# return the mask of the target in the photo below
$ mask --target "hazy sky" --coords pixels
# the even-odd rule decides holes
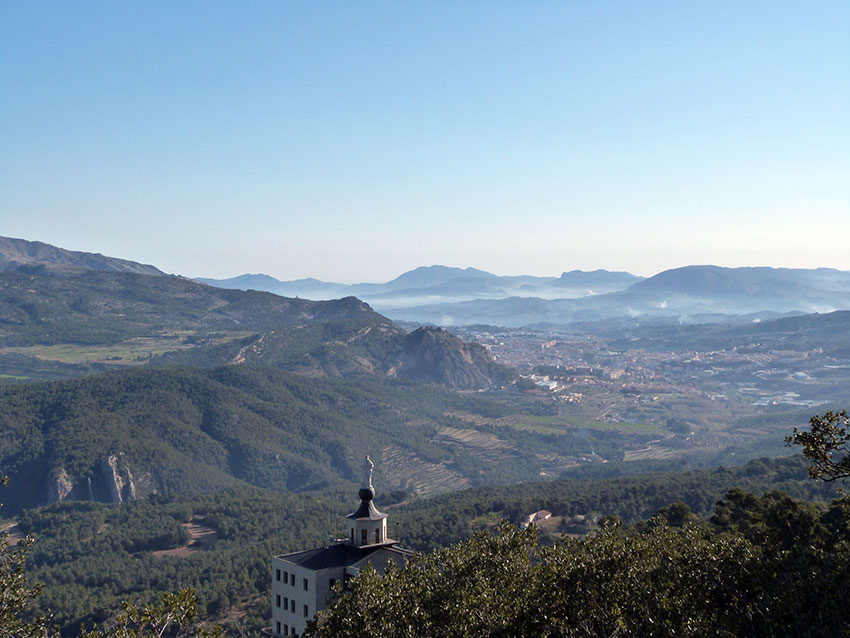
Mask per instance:
[[[309,276],[338,281],[386,280],[420,264],[474,266],[502,274],[557,275],[569,269],[620,268],[644,275],[690,263],[850,268],[850,2],[542,1],[538,2],[42,2],[7,0],[0,3],[0,234],[157,264],[168,272],[215,278],[260,271],[285,279]]]

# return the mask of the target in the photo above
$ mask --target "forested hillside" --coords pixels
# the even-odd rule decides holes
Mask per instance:
[[[269,623],[269,556],[323,544],[344,533],[344,516],[356,507],[356,486],[350,486],[292,495],[245,486],[201,496],[156,496],[120,505],[68,502],[27,511],[15,517],[17,534],[33,533],[36,539],[29,567],[31,575],[46,584],[39,606],[52,609],[67,635],[74,635],[81,621],[88,623],[105,620],[125,599],[152,601],[162,592],[189,585],[198,591],[201,618],[227,618],[231,606],[249,613],[244,623],[252,632]],[[638,523],[662,508],[670,514],[669,505],[677,500],[689,502],[696,513],[706,518],[715,510],[714,504],[731,488],[741,485],[758,494],[778,488],[800,497],[826,497],[823,486],[806,477],[806,464],[799,456],[781,460],[758,460],[742,466],[680,473],[669,472],[614,479],[567,480],[461,492],[449,497],[393,505],[406,495],[379,488],[375,502],[389,514],[393,535],[413,549],[428,550],[470,538],[476,530],[495,528],[503,516],[516,524],[531,510],[549,505],[554,515],[581,513],[593,518],[616,516]],[[748,505],[746,499],[733,496],[732,506],[717,511],[728,521],[744,522],[746,517],[730,515]],[[187,532],[190,524],[215,532],[210,541],[194,542]],[[5,497],[17,487],[13,484],[1,493]],[[782,506],[786,501],[774,499],[768,502]]]
[[[113,367],[176,364],[212,367],[230,364],[258,364],[315,376],[370,376],[409,379],[461,389],[484,389],[509,380],[511,372],[494,362],[480,345],[466,343],[442,330],[423,328],[410,334],[353,297],[321,302],[281,297],[268,293],[215,288],[177,277],[139,275],[121,272],[71,271],[52,272],[38,266],[0,273],[0,377],[16,379],[49,379],[83,375]]]
[[[371,380],[315,379],[263,367],[228,366],[207,370],[192,368],[142,368],[55,382],[0,385],[0,417],[4,426],[0,444],[0,465],[18,487],[5,498],[10,511],[68,498],[114,501],[155,492],[195,493],[244,482],[272,489],[302,491],[354,479],[361,460],[367,452],[379,459],[379,474],[392,486],[427,484],[430,474],[447,484],[438,490],[537,478],[542,468],[568,462],[552,454],[574,454],[587,448],[587,433],[577,432],[560,436],[542,435],[506,428],[498,436],[482,435],[482,448],[471,447],[456,439],[469,431],[468,424],[449,413],[505,415],[509,407],[472,395],[459,395],[434,386]],[[599,433],[598,446],[604,450],[606,433]],[[425,475],[410,474],[411,466]]]
[[[116,343],[134,337],[158,336],[167,331],[189,331],[203,335],[218,331],[261,331],[289,324],[327,321],[346,318],[380,317],[367,305],[352,297],[325,302],[279,297],[269,293],[220,289],[175,276],[155,276],[118,272],[87,271],[64,273],[51,273],[40,267],[0,273],[0,346],[71,343],[82,344]]]
[[[410,507],[400,508],[397,515],[406,542],[416,549],[429,550],[470,537],[477,525],[492,524],[502,519],[518,524],[529,514],[546,509],[561,522],[552,530],[555,535],[568,530],[575,517],[586,518],[588,525],[594,516],[617,516],[630,523],[650,517],[657,510],[677,501],[699,516],[709,516],[715,503],[729,488],[736,487],[758,494],[768,489],[780,490],[795,497],[810,500],[822,500],[836,497],[836,488],[808,479],[805,460],[798,455],[779,459],[755,459],[742,466],[691,470],[686,472],[646,470],[629,476],[607,478],[603,477],[532,482],[506,486],[488,486],[441,495]],[[585,525],[575,529],[583,534],[591,528]]]

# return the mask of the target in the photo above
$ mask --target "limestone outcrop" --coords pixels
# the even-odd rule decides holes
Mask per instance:
[[[52,473],[47,482],[46,491],[46,505],[67,500],[86,500],[113,503],[121,503],[128,500],[134,500],[137,496],[137,482],[128,466],[123,460],[121,454],[112,454],[96,463],[95,467],[84,477],[73,479],[63,467]]]

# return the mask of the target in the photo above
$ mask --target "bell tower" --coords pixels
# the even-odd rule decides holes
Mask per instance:
[[[372,472],[374,465],[367,455],[363,464],[364,475],[359,491],[360,503],[357,510],[345,517],[348,529],[347,537],[327,546],[286,553],[272,558],[272,626],[268,632],[275,638],[289,638],[303,633],[309,619],[326,607],[328,598],[336,594],[338,582],[344,587],[348,579],[356,576],[366,565],[370,565],[382,575],[390,563],[402,568],[414,552],[397,546],[398,542],[387,537],[387,515],[377,510],[373,502],[375,491],[372,485]]]
[[[375,491],[372,485],[372,473],[374,465],[369,456],[366,456],[363,467],[364,473],[363,480],[358,494],[361,501],[357,510],[346,516],[348,524],[348,537],[345,542],[350,545],[358,547],[363,547],[395,542],[387,537],[387,514],[380,512],[375,506],[373,502]]]

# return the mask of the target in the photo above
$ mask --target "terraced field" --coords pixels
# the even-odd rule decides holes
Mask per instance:
[[[626,433],[653,434],[662,434],[666,432],[665,428],[654,424],[619,421],[598,420],[590,417],[571,415],[546,416],[526,415],[513,415],[497,418],[489,418],[460,411],[450,411],[447,415],[466,421],[474,425],[504,427],[530,431],[542,434],[561,434],[571,429],[590,429],[604,431],[618,431]]]
[[[465,429],[450,427],[442,427],[433,441],[462,446],[476,455],[494,463],[507,462],[515,462],[519,456],[513,446],[492,434],[482,432],[472,429]]]
[[[447,467],[444,463],[436,464],[425,461],[414,454],[406,451],[394,444],[383,448],[381,457],[382,471],[388,476],[393,476],[397,481],[399,486],[414,491],[417,495],[428,496],[466,488],[470,485],[468,479]]]

